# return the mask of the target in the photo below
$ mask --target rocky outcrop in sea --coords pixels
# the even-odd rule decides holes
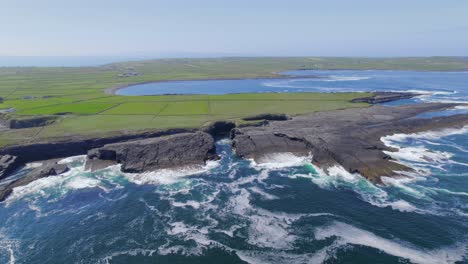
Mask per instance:
[[[212,160],[217,159],[213,137],[207,133],[201,132],[184,133],[154,138],[119,143],[109,144],[99,148],[90,150],[87,155],[88,158],[86,166],[90,169],[98,169],[110,165],[120,163],[122,172],[138,173],[152,171],[159,169],[195,165],[204,165],[207,160]]]

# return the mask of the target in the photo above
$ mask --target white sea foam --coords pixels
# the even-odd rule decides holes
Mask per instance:
[[[55,193],[63,195],[72,190],[99,187],[105,190],[105,188],[101,186],[100,181],[94,178],[88,177],[83,174],[84,173],[82,163],[79,163],[79,166],[71,167],[69,171],[60,175],[42,178],[36,180],[26,185],[14,188],[12,194],[6,199],[7,206],[14,201],[28,197],[35,197],[39,196],[44,197],[48,197]],[[80,161],[82,157],[72,157],[65,160],[68,162],[76,162]],[[66,162],[63,159],[62,162]]]
[[[390,200],[388,193],[384,189],[373,184],[368,181],[358,174],[352,174],[348,172],[341,167],[339,167],[334,169],[336,170],[329,173],[329,177],[342,179],[346,182],[341,184],[335,180],[334,183],[336,185],[344,185],[350,188],[356,192],[361,196],[363,200],[375,206],[384,208],[387,207],[403,212],[414,212],[423,213],[423,211],[419,209],[410,203],[406,201],[400,199],[396,200]]]
[[[360,245],[377,249],[391,255],[407,259],[415,263],[429,264],[450,263],[454,263],[458,261],[462,261],[464,256],[467,252],[467,249],[463,245],[450,248],[431,250],[422,249],[415,246],[392,240],[380,237],[371,232],[363,230],[347,224],[339,222],[334,222],[329,225],[317,228],[314,233],[317,240],[323,240],[332,237],[336,237],[345,243],[348,244]]]
[[[430,150],[421,146],[416,147],[397,147],[398,151],[392,152],[394,151],[384,151],[384,153],[388,155],[397,160],[404,161],[412,161],[422,163],[426,163],[430,165],[434,165],[437,164],[450,162],[450,157],[451,159],[453,155],[451,153],[439,151]]]
[[[373,184],[360,175],[347,172],[343,167],[337,165],[324,170],[320,168],[314,167],[318,174],[311,173],[309,174],[296,174],[289,177],[302,177],[307,178],[320,187],[325,189],[336,188],[345,188],[350,189],[357,193],[365,201],[375,206],[384,208],[387,207],[403,212],[408,212],[427,213],[423,210],[421,210],[409,202],[399,199],[391,199],[384,187],[380,187]],[[412,191],[417,194],[418,197],[423,195],[417,192],[416,190],[408,189],[408,191]]]
[[[119,251],[112,253],[99,260],[98,263],[109,264],[110,264],[113,258],[116,257],[124,255],[131,256],[139,256],[137,255],[146,256],[151,256],[155,253],[159,251],[155,249],[146,249],[138,248],[136,249],[135,249]]]
[[[15,239],[9,239],[4,235],[0,232],[0,254],[6,254],[8,257],[8,264],[14,264],[16,261],[15,254],[15,250],[19,245],[19,241]]]
[[[257,208],[251,205],[250,200],[250,193],[245,189],[239,189],[238,194],[230,198],[228,205],[226,208],[226,212],[232,213],[246,220],[248,224],[248,237],[247,242],[253,245],[265,248],[286,250],[294,248],[294,243],[297,238],[292,232],[291,228],[291,224],[303,217],[311,217],[330,216],[332,215],[327,213],[307,214],[290,214],[282,212],[272,212],[261,208]]]
[[[248,263],[253,264],[271,264],[282,263],[301,264],[305,263],[314,264],[318,264],[322,263],[326,258],[318,254],[298,254],[288,253],[280,251],[256,251],[236,250],[236,255],[242,260]]]
[[[249,234],[248,243],[256,246],[279,249],[285,250],[286,249],[292,249],[296,238],[289,230],[289,227],[286,219],[268,217],[264,215],[253,215],[249,218],[250,222],[249,229]]]
[[[219,144],[224,145],[230,145],[232,142],[232,140],[228,138],[223,138],[225,139],[222,139],[216,142]]]
[[[468,193],[466,192],[453,191],[445,189],[439,188],[428,188],[437,192],[440,192],[454,195],[461,196],[468,196]]]
[[[435,131],[422,132],[414,134],[409,134],[409,136],[416,137],[420,137],[428,139],[437,139],[442,138],[448,136],[466,134],[468,134],[468,126],[465,126],[461,128],[452,128]]]
[[[204,173],[218,166],[220,161],[208,161],[205,166],[190,166],[173,169],[162,169],[150,172],[142,173],[124,173],[125,177],[130,181],[136,184],[155,184],[159,185],[172,184],[180,181],[184,179],[188,176]]]
[[[293,153],[286,152],[284,153],[276,153],[266,154],[260,158],[256,161],[251,160],[253,166],[258,168],[273,169],[279,169],[289,167],[299,166],[304,165],[310,163],[311,156],[299,156]]]
[[[379,204],[378,206],[383,207],[385,207],[390,206],[392,209],[397,210],[401,212],[413,212],[424,213],[424,211],[419,209],[415,206],[408,202],[400,199],[401,200],[398,200],[390,202],[384,202]]]
[[[75,189],[92,188],[97,187],[100,185],[100,181],[92,178],[90,178],[78,176],[79,177],[74,177],[66,183],[66,187],[67,187],[71,189]]]
[[[443,166],[447,164],[456,164],[464,166],[468,166],[468,164],[457,162],[452,160],[453,154],[448,152],[431,150],[425,147],[421,144],[414,146],[404,146],[404,142],[410,139],[420,140],[424,142],[428,140],[436,140],[448,136],[468,133],[468,126],[457,129],[447,129],[436,131],[432,131],[409,134],[395,134],[387,136],[381,138],[381,140],[385,145],[396,149],[396,151],[383,151],[387,154],[402,163],[416,168],[423,166],[438,168],[443,170]],[[420,171],[424,173],[424,170]]]
[[[9,255],[9,264],[14,264],[15,262],[15,257],[13,249],[11,245],[10,245],[8,249]]]
[[[404,90],[406,91],[398,90],[392,90],[392,92],[406,92],[419,94],[426,95],[451,95],[459,93],[456,91],[442,91],[420,90],[411,89],[409,90]]]
[[[339,76],[331,75],[327,77],[329,78],[323,79],[323,81],[330,82],[348,81],[357,81],[370,79],[372,77],[358,76]]]
[[[291,234],[290,226],[293,222],[302,217],[302,215],[294,215],[278,212],[272,212],[259,208],[255,208],[250,202],[250,197],[251,193],[258,193],[259,189],[255,186],[246,188],[244,185],[253,181],[252,177],[241,177],[233,182],[220,184],[216,189],[223,189],[228,190],[233,194],[230,198],[227,205],[220,208],[212,202],[219,191],[209,195],[201,202],[188,201],[182,202],[170,198],[172,206],[191,206],[197,209],[197,211],[204,215],[204,219],[211,223],[202,226],[192,225],[179,221],[170,223],[169,227],[166,231],[169,236],[176,236],[185,240],[192,240],[197,243],[197,247],[190,247],[178,248],[178,250],[183,250],[184,254],[200,254],[203,248],[216,246],[225,248],[227,247],[208,238],[208,233],[214,231],[224,233],[229,236],[233,237],[235,231],[246,227],[248,231],[247,243],[264,248],[285,249],[289,249],[293,248],[293,244],[296,239],[295,235]],[[207,212],[216,211],[218,217],[235,217],[239,219],[236,223],[228,227],[218,228],[219,222],[211,217]],[[167,252],[172,249],[174,245],[168,245],[160,248],[158,252]],[[266,179],[268,176],[268,170],[263,169],[257,177]],[[328,215],[327,213],[319,213],[310,215],[321,216]]]
[[[60,185],[63,181],[63,176],[57,176],[53,177],[50,177],[39,179],[28,184],[27,185],[14,188],[12,194],[6,199],[7,205],[13,201],[23,198],[23,197],[33,195],[33,194],[43,196],[47,194],[47,190],[52,187]]]
[[[343,76],[329,75],[331,76],[326,76],[322,78],[315,78],[293,79],[280,80],[270,81],[264,81],[261,85],[268,87],[281,88],[304,89],[320,89],[320,87],[315,84],[322,82],[341,82],[358,81],[370,79],[372,77],[364,76]],[[310,85],[303,85],[298,83],[313,83]],[[324,88],[329,88],[333,89],[334,88],[328,87]],[[339,87],[335,89],[340,89]]]
[[[410,187],[409,184],[420,180],[425,178],[417,177],[381,177],[382,181],[388,186],[392,186],[398,188],[405,193],[414,197],[422,199],[423,198],[427,198],[424,192],[419,191],[414,187]]]
[[[72,163],[77,162],[81,163],[83,166],[86,160],[86,155],[78,155],[80,156],[75,156],[64,158],[57,162],[60,164],[68,164]]]
[[[27,163],[25,167],[27,169],[32,169],[37,168],[43,165],[41,164],[43,163],[37,162],[33,162],[31,163]]]
[[[460,105],[453,107],[457,110],[468,110],[468,104],[464,105]]]
[[[256,187],[249,188],[250,191],[259,195],[260,195],[261,198],[265,200],[273,200],[278,199],[280,198],[276,196],[268,193],[264,191],[257,187]]]
[[[208,205],[214,201],[217,196],[220,192],[219,190],[217,191],[216,191],[210,195],[206,196],[203,200],[204,201],[187,200],[189,201],[181,202],[176,201],[172,198],[169,198],[170,202],[171,200],[171,205],[175,207],[191,207],[195,209],[199,209],[200,207],[204,205]]]
[[[351,173],[349,172],[341,166],[335,165],[324,170],[318,167],[314,167],[315,171],[317,171],[317,174],[309,174],[309,178],[315,183],[321,187],[325,188],[330,187],[336,187],[340,186],[344,184],[358,187],[362,189],[367,193],[381,193],[382,190],[368,181],[360,175],[356,173]]]
[[[278,88],[284,88],[303,89],[314,88],[314,86],[295,85],[295,83],[302,81],[300,80],[282,80],[278,81],[270,81],[264,82],[261,84],[262,86]],[[301,80],[304,81],[313,81],[312,79],[308,79],[306,80]]]
[[[169,228],[166,229],[166,233],[171,236],[176,236],[185,240],[186,241],[192,240],[196,242],[196,247],[183,247],[177,246],[174,249],[174,246],[164,245],[158,248],[158,251],[162,254],[169,254],[175,249],[186,255],[201,255],[203,252],[203,250],[209,247],[226,247],[219,242],[209,239],[208,234],[208,227],[201,227],[196,226],[188,225],[183,222],[174,222],[169,224]]]

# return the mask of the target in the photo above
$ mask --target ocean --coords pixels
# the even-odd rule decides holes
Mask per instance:
[[[387,154],[416,170],[403,178],[383,178],[385,185],[376,185],[356,174],[351,174],[338,165],[326,172],[310,163],[311,157],[298,157],[287,153],[270,155],[260,163],[240,159],[231,151],[229,139],[218,140],[215,146],[222,160],[209,162],[205,167],[190,167],[139,174],[122,173],[117,165],[94,172],[84,171],[85,156],[70,157],[61,160],[72,168],[63,175],[45,178],[15,189],[13,193],[0,207],[0,263],[324,263],[468,263],[468,127],[411,134],[395,134],[380,139],[397,150]],[[151,93],[185,93],[271,92],[414,91],[423,94],[417,98],[385,104],[389,107],[400,104],[428,102],[468,102],[468,72],[362,71],[294,71],[287,73],[305,76],[299,79],[272,79],[174,82],[156,83]],[[426,114],[421,117],[467,113],[466,106],[441,112]],[[24,173],[39,165],[32,162],[18,174]]]

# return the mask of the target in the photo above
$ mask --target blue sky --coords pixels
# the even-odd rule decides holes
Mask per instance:
[[[462,0],[329,0],[325,1],[299,0],[151,0],[0,0],[0,55],[47,56],[80,56],[84,55],[99,56],[132,56],[136,55],[169,56],[187,55],[192,56],[255,55],[290,56],[310,55],[317,56],[395,56],[468,55],[468,1]]]

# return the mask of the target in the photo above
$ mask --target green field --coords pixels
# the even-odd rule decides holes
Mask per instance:
[[[165,59],[146,61],[117,63],[95,67],[58,67],[50,68],[32,67],[0,68],[0,95],[5,101],[0,105],[2,109],[14,108],[16,112],[8,114],[3,118],[27,118],[31,116],[50,115],[60,115],[59,121],[48,127],[0,131],[0,146],[4,145],[47,140],[53,138],[74,135],[94,136],[157,128],[195,128],[216,120],[238,120],[243,117],[263,113],[284,113],[292,115],[353,107],[363,107],[367,105],[350,103],[353,98],[365,96],[363,94],[351,93],[324,94],[314,93],[290,94],[250,94],[202,95],[133,96],[129,97],[110,95],[103,92],[107,88],[150,81],[204,79],[278,77],[278,72],[295,69],[363,69],[424,70],[456,71],[468,69],[468,59],[452,57],[410,58],[338,58],[296,57],[294,58],[227,58],[205,59]],[[139,72],[139,76],[121,77],[129,72]]]

